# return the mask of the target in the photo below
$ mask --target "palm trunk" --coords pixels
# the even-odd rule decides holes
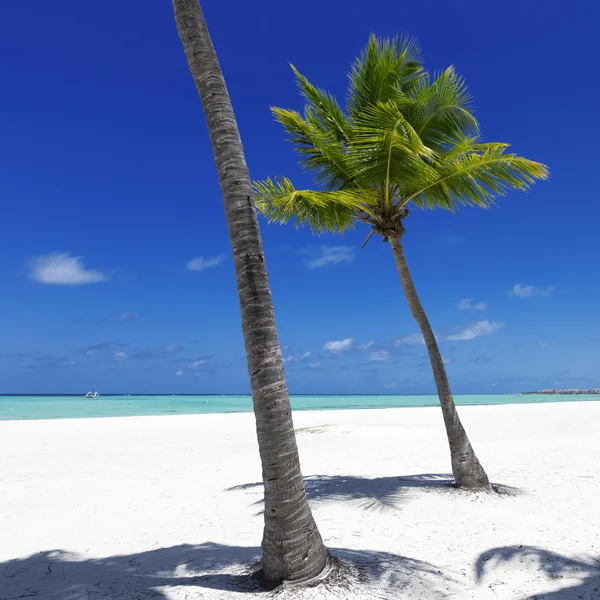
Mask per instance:
[[[394,255],[401,282],[412,314],[420,329],[426,345],[431,364],[442,411],[450,449],[452,469],[457,486],[474,489],[490,489],[490,482],[471,445],[460,419],[453,399],[444,365],[435,336],[419,299],[406,262],[400,238],[390,238],[390,242]]]
[[[198,0],[173,0],[176,24],[204,110],[220,183],[233,253],[245,345],[251,384],[259,449],[262,465],[265,500],[262,575],[266,585],[274,586],[286,580],[306,580],[319,575],[328,564],[329,556],[313,518],[307,499],[302,476],[274,311],[257,217],[252,197],[251,182],[235,117],[224,79]]]

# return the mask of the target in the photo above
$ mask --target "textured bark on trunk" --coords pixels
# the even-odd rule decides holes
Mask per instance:
[[[307,499],[301,471],[272,300],[257,217],[252,197],[251,182],[235,117],[224,79],[198,0],[173,0],[176,24],[204,110],[220,183],[233,253],[245,345],[251,384],[259,449],[262,465],[265,500],[262,573],[266,585],[272,587],[284,581],[301,581],[318,576],[328,564],[329,556],[313,518]]]
[[[443,360],[434,334],[418,296],[407,265],[400,239],[396,238],[390,238],[390,244],[392,248],[400,278],[410,310],[422,333],[429,356],[442,411],[450,449],[452,469],[457,486],[474,489],[490,489],[490,482],[471,445],[465,430],[460,420],[451,392]]]

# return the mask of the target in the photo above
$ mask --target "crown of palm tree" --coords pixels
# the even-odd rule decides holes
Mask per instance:
[[[537,179],[548,177],[547,166],[507,152],[508,144],[482,142],[465,82],[451,67],[433,77],[422,69],[419,45],[411,38],[378,39],[373,36],[350,70],[347,101],[343,109],[333,95],[314,86],[292,66],[305,103],[304,113],[273,107],[273,115],[284,127],[301,158],[301,166],[313,175],[317,189],[297,190],[288,178],[254,182],[256,205],[269,221],[307,225],[317,232],[342,232],[361,220],[370,224],[374,231],[387,237],[404,233],[402,223],[409,205],[425,209],[442,208],[453,212],[461,205],[491,206],[495,197],[513,189],[525,190]]]

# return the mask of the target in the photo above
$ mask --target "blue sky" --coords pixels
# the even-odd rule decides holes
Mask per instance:
[[[169,2],[18,2],[12,0],[0,7],[1,164],[0,275],[0,393],[84,392],[93,386],[102,392],[241,393],[249,389],[228,238],[213,159],[201,109],[176,32]],[[599,53],[595,28],[600,10],[592,2],[543,2],[507,0],[501,4],[460,0],[423,5],[380,0],[376,9],[358,1],[236,3],[235,10],[212,0],[204,2],[204,10],[232,97],[253,178],[282,175],[308,183],[268,106],[301,107],[288,62],[294,63],[310,80],[343,98],[348,67],[371,33],[383,36],[405,33],[419,38],[430,71],[453,65],[468,80],[485,140],[511,142],[515,152],[550,165],[552,177],[526,193],[512,193],[491,210],[466,209],[456,214],[413,211],[406,223],[405,249],[420,296],[438,336],[455,393],[499,393],[544,387],[599,386],[600,322],[597,309],[600,206],[595,182]],[[360,228],[342,238],[261,223],[290,391],[297,393],[433,393],[434,387],[425,352],[403,296],[389,247],[374,239],[361,251],[366,231]]]

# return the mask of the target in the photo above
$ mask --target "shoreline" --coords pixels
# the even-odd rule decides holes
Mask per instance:
[[[0,429],[4,424],[13,423],[28,423],[32,422],[49,423],[64,421],[72,422],[77,421],[86,422],[90,420],[99,421],[106,421],[140,419],[175,419],[206,418],[215,417],[222,418],[227,416],[254,415],[253,410],[239,411],[204,413],[173,414],[143,415],[100,416],[88,417],[66,417],[46,419],[26,419],[0,420]],[[393,411],[440,410],[439,404],[430,406],[374,407],[366,407],[323,409],[293,409],[291,414],[306,413],[322,415],[329,412],[336,414],[346,412],[350,413],[371,411],[378,412],[382,410]],[[553,404],[553,403],[494,404],[485,405],[481,404],[461,405],[456,406],[467,408],[489,408],[511,406],[533,406]],[[570,401],[569,404],[577,404],[577,401]],[[580,403],[585,404],[590,401],[581,401]]]
[[[219,415],[252,414],[253,410],[251,404],[249,408],[240,409],[185,412],[175,411],[165,411],[152,414],[144,414],[76,415],[72,416],[66,415],[46,417],[4,418],[0,411],[0,424],[9,422],[50,421],[100,419],[134,418],[145,417],[167,417],[207,415]],[[580,394],[571,396],[561,395],[540,394],[535,396],[535,400],[524,400],[512,402],[466,402],[456,401],[456,406],[460,409],[482,407],[507,406],[524,406],[570,404],[600,402],[600,396]],[[349,411],[390,410],[401,410],[427,408],[439,408],[439,403],[437,399],[425,405],[408,404],[404,405],[387,405],[325,406],[321,408],[311,407],[293,407],[293,413],[296,414],[308,412],[315,413]],[[95,400],[99,409],[103,409],[102,398]],[[507,398],[507,395],[488,396],[493,397]],[[535,395],[530,394],[517,397],[526,396],[530,398]],[[317,396],[306,395],[305,398],[312,398]],[[366,397],[360,394],[353,397]],[[332,395],[332,397],[346,397],[344,396]],[[251,401],[251,396],[244,397]],[[115,398],[110,395],[105,398]]]

